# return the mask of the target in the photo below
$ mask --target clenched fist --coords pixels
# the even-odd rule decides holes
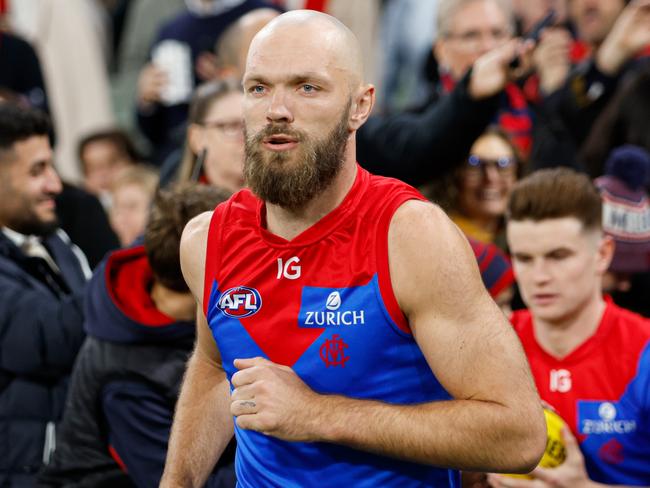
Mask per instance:
[[[260,357],[245,359],[235,359],[234,364],[238,370],[232,377],[231,382],[234,388],[231,395],[231,412],[236,418],[236,422],[239,428],[256,431],[286,440],[307,442],[320,440],[318,433],[319,425],[319,409],[322,405],[323,396],[316,393],[307,386],[290,367],[277,364]]]

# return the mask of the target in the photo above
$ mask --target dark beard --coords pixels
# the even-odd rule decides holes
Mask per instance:
[[[310,140],[304,132],[292,129],[286,124],[270,124],[251,137],[246,136],[244,173],[247,185],[260,198],[267,202],[289,210],[298,210],[327,188],[342,168],[349,134],[348,121],[351,103],[349,101],[339,121],[325,139]],[[262,140],[267,136],[283,133],[296,139],[299,143],[298,150],[303,152],[301,160],[290,163],[291,154],[281,153],[267,153],[261,149]]]
[[[40,220],[34,215],[25,215],[21,217],[7,222],[6,226],[11,229],[23,235],[34,235],[40,237],[47,237],[56,231],[59,226],[58,219],[46,222]]]

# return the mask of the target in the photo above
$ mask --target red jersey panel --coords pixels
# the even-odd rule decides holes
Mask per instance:
[[[580,443],[591,480],[609,484],[650,485],[650,321],[638,315],[617,306],[609,300],[596,333],[563,359],[557,359],[543,349],[536,340],[532,316],[528,310],[516,311],[511,320],[526,352],[541,398],[553,406],[569,426]]]
[[[396,180],[373,176],[358,166],[354,184],[340,205],[290,242],[265,230],[265,205],[248,190],[237,193],[214,211],[208,239],[204,301],[207,320],[220,351],[224,368],[229,379],[234,373],[233,359],[260,356],[291,367],[302,380],[315,391],[398,404],[411,404],[450,399],[449,395],[433,374],[415,341],[393,294],[388,267],[388,229],[395,211],[408,200],[424,199],[414,188]],[[238,449],[235,464],[240,487],[302,487],[317,484],[321,487],[458,487],[458,472],[388,458],[334,444],[289,442],[235,427]]]

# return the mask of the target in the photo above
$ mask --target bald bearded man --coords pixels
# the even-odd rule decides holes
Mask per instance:
[[[355,163],[355,132],[367,120],[375,100],[374,88],[362,82],[361,54],[355,36],[335,18],[309,11],[293,11],[277,17],[256,35],[249,50],[245,76],[246,179],[250,188],[237,193],[229,201],[187,224],[181,246],[182,271],[199,305],[197,343],[189,363],[172,431],[162,487],[201,486],[235,431],[237,442],[236,471],[240,487],[365,486],[369,487],[460,486],[457,469],[522,472],[532,469],[543,453],[546,437],[541,406],[520,346],[512,330],[484,288],[470,246],[442,211],[404,183],[371,175]]]

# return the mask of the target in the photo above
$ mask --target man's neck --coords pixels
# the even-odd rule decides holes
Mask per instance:
[[[153,302],[158,310],[173,319],[180,321],[191,321],[195,319],[196,303],[190,292],[178,292],[170,289],[159,283],[158,281],[154,280],[151,288],[150,295]]]
[[[534,330],[536,338],[541,347],[557,359],[563,359],[586,341],[595,333],[601,321],[606,305],[599,289],[597,296],[593,296],[584,306],[579,308],[575,313],[556,322],[549,322],[533,317]]]
[[[291,240],[313,225],[340,205],[354,184],[357,172],[357,168],[354,156],[349,157],[350,147],[346,151],[346,159],[339,173],[328,188],[309,202],[303,207],[297,210],[289,210],[273,204],[266,204],[266,226],[270,232],[287,240]],[[354,146],[354,144],[348,144],[348,146]]]

